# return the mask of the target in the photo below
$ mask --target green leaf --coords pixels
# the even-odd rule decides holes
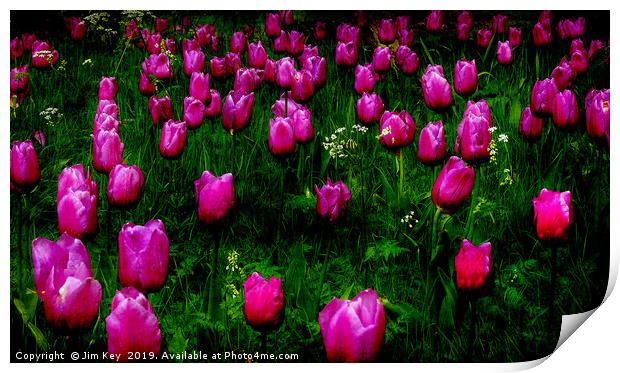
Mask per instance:
[[[188,339],[184,338],[181,328],[177,328],[172,338],[168,344],[168,351],[174,354],[179,354],[186,350],[188,343]]]
[[[20,314],[24,323],[26,323],[31,320],[35,313],[38,302],[38,297],[36,293],[30,289],[27,289],[23,301],[17,298],[14,298],[14,303]]]
[[[364,261],[368,261],[370,260],[375,261],[382,258],[383,260],[388,261],[392,258],[393,259],[400,255],[401,253],[410,251],[408,249],[398,246],[397,242],[391,241],[380,241],[375,246],[371,246],[367,249]]]
[[[45,337],[38,327],[29,321],[27,325],[33,335],[35,339],[35,341],[37,345],[41,350],[46,351],[49,349],[49,345]]]
[[[446,294],[443,299],[440,310],[439,320],[442,327],[454,327],[455,324],[454,321],[456,310],[456,289],[453,282],[449,276],[441,269],[439,269],[439,277]]]

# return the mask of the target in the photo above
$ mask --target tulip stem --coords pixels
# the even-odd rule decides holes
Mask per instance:
[[[471,199],[471,203],[469,212],[466,224],[466,233],[465,237],[471,240],[473,239],[472,234],[473,236],[474,228],[475,224],[473,220],[474,210],[476,208],[478,197],[480,181],[481,176],[480,169],[480,165],[476,163],[475,168],[475,178],[474,187]]]
[[[261,332],[261,350],[263,353],[267,353],[268,332]]]
[[[555,298],[556,294],[557,276],[557,254],[558,246],[554,245],[550,245],[551,255],[551,269],[550,278],[549,301],[549,324],[551,333],[554,333],[557,327],[555,323],[556,319]]]
[[[470,311],[470,323],[468,343],[467,360],[470,363],[473,359],[473,354],[475,339],[476,331],[477,307],[477,301],[478,300],[474,299],[469,301]]]
[[[219,248],[221,239],[222,231],[217,229],[210,229],[214,244],[214,251],[212,260],[211,273],[211,277],[209,287],[209,301],[207,307],[207,314],[210,319],[213,320],[215,319],[215,307],[218,300],[216,296],[217,283],[218,277],[218,266]]]
[[[398,153],[399,176],[398,197],[399,204],[399,208],[402,208],[403,186],[404,178],[404,169],[403,152],[401,148]]]
[[[328,240],[322,240],[323,242],[328,241],[327,247],[325,251],[325,256],[322,270],[320,276],[319,281],[319,285],[317,293],[316,306],[315,310],[319,309],[323,285],[325,280],[326,273],[329,265],[329,255],[330,247],[334,237],[335,233],[334,227],[331,223],[327,223],[330,225],[322,231],[324,236],[326,229],[327,231]]]
[[[441,210],[440,208],[436,208],[436,209],[433,220],[431,235],[432,240],[431,253],[431,257],[429,263],[427,263],[427,266],[430,267],[430,262],[432,262],[435,258],[438,252],[438,247],[439,241],[437,237],[438,234],[437,229],[438,221],[441,214]]]
[[[111,75],[115,77],[122,61],[128,46],[130,42],[129,43],[129,39],[126,39],[125,46],[120,57],[113,74],[114,75]]]
[[[23,217],[23,199],[26,196],[18,196],[18,217],[17,221],[18,227],[18,240],[17,244],[18,264],[18,291],[21,295],[23,288],[23,268],[24,268],[23,264],[22,241]]]

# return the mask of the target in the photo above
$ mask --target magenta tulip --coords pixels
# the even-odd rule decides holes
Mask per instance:
[[[254,100],[254,93],[245,94],[238,92],[230,91],[224,101],[222,112],[222,124],[225,129],[232,132],[237,132],[244,128],[249,122],[251,116]]]
[[[119,131],[119,123],[115,116],[104,112],[95,115],[94,123],[93,128],[93,134],[97,133],[104,130],[109,131],[113,130],[117,132]]]
[[[124,287],[133,287],[144,293],[155,291],[159,290],[165,283],[168,273],[169,242],[163,222],[158,219],[149,221],[143,226],[137,225],[131,222],[124,224],[118,236],[118,274],[120,283]]]
[[[375,71],[379,73],[383,73],[389,70],[390,68],[391,57],[391,53],[389,47],[377,47],[374,51],[372,57],[372,64]]]
[[[454,88],[456,92],[461,96],[466,96],[476,91],[478,82],[478,74],[475,60],[469,61],[465,59],[462,59],[456,62],[454,73]]]
[[[393,43],[396,37],[396,27],[393,19],[381,19],[377,26],[377,35],[380,42],[384,44],[389,44]]]
[[[289,98],[287,101],[285,93],[283,93],[279,99],[272,105],[271,110],[275,117],[290,117],[298,110],[304,107],[304,106]]]
[[[147,53],[152,54],[159,54],[162,52],[161,48],[162,36],[159,32],[151,33],[145,30],[143,36],[146,42],[146,49]]]
[[[281,88],[286,89],[290,89],[292,81],[292,76],[295,70],[295,61],[290,57],[284,57],[277,61],[276,60],[275,69],[275,81],[277,85]]]
[[[319,313],[318,319],[328,362],[371,362],[376,360],[381,350],[384,340],[386,321],[384,306],[380,302],[374,289],[366,289],[358,294],[351,300],[342,300],[334,297]]]
[[[551,114],[552,106],[553,101],[558,92],[558,89],[553,79],[549,78],[541,81],[537,80],[532,88],[530,100],[530,107],[532,112],[536,115],[540,115]]]
[[[326,37],[327,33],[327,25],[325,22],[321,21],[317,21],[314,26],[313,31],[313,36],[317,41],[321,41],[322,40]]]
[[[473,27],[473,18],[470,12],[466,11],[461,11],[457,18],[457,39],[460,41],[465,41],[469,40],[470,33]]]
[[[579,118],[579,110],[576,97],[571,90],[567,89],[557,93],[553,100],[551,109],[553,122],[557,127],[562,128],[578,124]]]
[[[404,30],[409,28],[410,22],[410,16],[408,15],[401,15],[396,17],[395,24],[396,31]]]
[[[262,69],[264,66],[268,57],[266,52],[261,42],[259,41],[255,43],[250,43],[248,49],[248,54],[247,58],[249,67],[258,68]]]
[[[414,38],[414,34],[413,30],[406,29],[402,29],[397,31],[397,39],[400,46],[410,46],[413,44]]]
[[[33,131],[32,136],[42,147],[46,145],[47,141],[46,137],[43,131],[39,129]]]
[[[210,90],[211,100],[208,105],[205,105],[204,117],[209,118],[214,118],[220,115],[222,106],[221,98],[218,91],[212,89]]]
[[[295,101],[300,102],[305,102],[309,100],[314,93],[314,83],[313,78],[311,73],[305,70],[297,70],[292,73],[291,78],[291,96]]]
[[[156,17],[154,21],[154,27],[156,32],[163,32],[169,29],[169,20],[165,18],[157,17]]]
[[[99,84],[98,97],[99,100],[114,100],[118,91],[118,85],[115,77],[102,77]]]
[[[149,96],[155,93],[156,92],[156,88],[149,78],[148,74],[144,72],[141,72],[139,83],[139,92],[143,95]]]
[[[201,47],[211,46],[213,41],[212,39],[215,35],[215,26],[212,24],[203,24],[197,26],[195,30],[196,39],[199,43]]]
[[[341,24],[337,27],[336,34],[336,40],[346,44],[352,41],[356,50],[361,45],[361,36],[360,38],[361,31],[359,27],[353,26],[349,24]]]
[[[414,74],[417,70],[419,66],[419,59],[416,53],[408,47],[404,45],[400,45],[397,49],[396,54],[396,63],[401,69],[404,75],[410,75]]]
[[[210,87],[210,75],[207,73],[197,72],[193,72],[190,78],[189,87],[189,95],[197,99],[203,103],[207,103],[211,100]]]
[[[591,60],[596,52],[604,48],[603,42],[600,40],[592,40],[589,47],[588,52],[588,59]]]
[[[69,168],[65,168],[59,176],[58,181],[57,206],[58,224],[60,233],[65,232],[76,238],[81,238],[94,233],[97,227],[97,209],[98,189],[96,184],[91,178],[89,169],[87,176],[84,178],[83,166],[79,164]]]
[[[508,21],[508,17],[505,15],[501,14],[497,14],[492,17],[492,32],[495,33],[503,33],[505,32]]]
[[[245,281],[243,285],[244,289],[244,294],[243,313],[248,324],[257,331],[266,332],[276,329],[282,323],[284,316],[284,294],[281,283],[281,279],[272,276],[268,281],[257,272],[253,272]]]
[[[173,115],[172,110],[172,105],[169,97],[167,96],[161,97],[151,96],[148,102],[148,107],[151,117],[152,121],[154,125],[158,125],[171,119]]]
[[[610,125],[610,89],[600,90],[591,89],[586,96],[585,101],[586,123],[588,135],[592,138],[602,138],[605,134],[609,135]]]
[[[354,87],[355,91],[359,94],[366,92],[371,92],[374,90],[375,84],[378,79],[378,77],[374,70],[373,66],[371,64],[363,65],[357,65],[354,72]]]
[[[305,59],[312,57],[319,56],[319,54],[318,47],[310,45],[304,45],[303,48],[303,52],[297,56],[296,55],[297,60],[301,65]]]
[[[216,78],[225,78],[227,74],[226,66],[226,62],[224,57],[221,57],[213,56],[210,61],[210,71],[212,76]]]
[[[445,109],[453,103],[453,99],[450,86],[444,75],[444,70],[442,66],[438,65],[431,65],[429,64],[421,79],[422,91],[426,106],[433,110],[438,110]]]
[[[201,46],[199,41],[196,36],[196,38],[192,39],[183,39],[181,45],[181,50],[183,54],[192,50],[200,51],[201,50]]]
[[[54,242],[41,237],[32,241],[32,256],[35,287],[38,295],[42,302],[46,318],[53,327],[60,329],[80,329],[90,327],[97,317],[102,292],[101,285],[92,276],[90,261],[86,248],[80,240],[63,233],[58,241]]]
[[[504,65],[512,63],[513,59],[512,47],[511,46],[509,41],[499,42],[498,40],[496,53],[498,62],[500,64],[504,64]]]
[[[305,143],[312,140],[314,137],[314,130],[312,124],[310,111],[307,108],[303,107],[294,112],[288,117],[291,119],[294,130],[295,136],[295,140],[301,143]]]
[[[173,70],[170,64],[169,58],[164,52],[159,54],[152,54],[143,61],[142,66],[142,70],[148,75],[152,75],[161,80],[167,80],[171,78],[173,74]]]
[[[113,100],[99,100],[97,104],[96,114],[95,119],[97,117],[96,116],[102,114],[106,114],[110,115],[115,118],[113,119],[118,119],[118,107],[115,101]]]
[[[205,107],[203,103],[199,100],[191,96],[189,96],[184,98],[184,109],[183,120],[190,129],[193,129],[198,127],[202,124],[203,120]]]
[[[36,68],[41,68],[48,67],[55,64],[59,57],[58,51],[54,50],[48,42],[36,40],[32,45],[32,56],[31,61],[32,65]]]
[[[183,53],[183,66],[184,72],[186,76],[191,76],[195,72],[199,72],[199,73],[203,71],[205,66],[205,56],[203,52],[199,50],[191,50]]]
[[[276,156],[292,154],[295,150],[296,141],[295,137],[295,133],[291,118],[284,118],[278,117],[269,121],[269,129],[268,146],[271,153]]]
[[[491,114],[487,103],[484,99],[477,102],[469,101],[462,119],[457,128],[457,136],[454,148],[455,153],[460,152],[464,160],[471,163],[485,161],[490,158],[489,146],[491,141],[491,133],[489,129],[493,126]]]
[[[398,151],[401,148],[408,145],[413,141],[416,129],[416,126],[414,121],[410,114],[405,111],[398,113],[385,111],[380,119],[379,132],[379,140],[382,146],[390,150]]]
[[[120,362],[135,361],[134,359],[148,358],[152,356],[158,356],[161,348],[161,333],[157,319],[146,297],[135,288],[130,287],[117,291],[112,301],[110,314],[105,319],[108,342],[108,354],[118,354]]]
[[[444,23],[444,15],[443,11],[439,10],[432,10],[425,20],[426,30],[432,32],[440,31]]]
[[[571,191],[560,192],[548,190],[544,187],[540,192],[539,196],[532,200],[534,211],[534,226],[535,224],[538,239],[544,241],[552,243],[557,242],[563,242],[568,239],[567,230],[573,222],[573,207],[571,201]]]
[[[10,40],[10,58],[11,60],[15,60],[21,58],[23,54],[23,45],[21,39],[18,37],[16,37]]]
[[[288,33],[287,42],[287,51],[290,55],[297,56],[301,54],[304,50],[305,36],[304,34],[295,30],[293,30]]]
[[[247,94],[251,92],[255,91],[259,88],[262,83],[263,79],[263,70],[252,68],[241,68],[236,71],[233,86],[233,90],[240,93]]]
[[[280,35],[273,40],[273,50],[278,53],[287,52],[288,42],[288,34],[285,30],[281,30]]]
[[[247,49],[247,40],[246,36],[243,32],[239,31],[233,33],[230,39],[230,51],[239,54],[243,54]]]
[[[144,177],[139,167],[135,165],[134,166],[130,166],[123,164],[117,164],[110,173],[108,181],[107,195],[110,205],[117,206],[131,206],[137,203],[140,198],[142,189],[144,184]]]
[[[24,50],[29,51],[31,51],[34,43],[37,39],[35,34],[25,33],[24,32],[21,36],[21,42]]]
[[[187,127],[185,122],[181,121],[175,121],[170,119],[163,125],[161,137],[159,145],[159,151],[162,156],[169,159],[174,159],[180,156],[184,149],[187,135]]]
[[[418,159],[424,164],[433,166],[441,162],[441,160],[446,156],[446,143],[443,124],[441,121],[427,123],[429,124],[421,130],[419,138],[418,149]]]
[[[328,177],[326,182],[320,190],[316,184],[314,188],[317,198],[316,210],[318,215],[323,219],[327,219],[332,223],[344,217],[348,203],[351,197],[351,194],[348,187],[341,181],[332,182],[330,178]]]
[[[307,58],[302,61],[302,68],[310,73],[312,77],[315,87],[320,87],[324,85],[326,81],[326,59],[323,57],[316,56],[312,56]]]
[[[542,22],[538,21],[533,27],[532,32],[533,42],[535,46],[542,46],[547,45],[551,43],[552,37],[551,27],[550,23]]]
[[[488,29],[486,28],[482,28],[477,31],[476,36],[476,45],[482,48],[487,48],[493,35],[492,36],[492,32]]]
[[[565,19],[558,22],[556,29],[558,35],[562,40],[575,38],[583,35],[585,31],[586,25],[586,21],[584,17],[580,17],[574,20],[572,19]]]
[[[170,54],[176,54],[177,50],[177,45],[175,40],[171,38],[166,38],[164,41],[163,45],[164,51],[165,51]]]
[[[466,292],[480,290],[487,280],[492,269],[491,244],[489,241],[476,246],[466,239],[463,239],[460,249],[454,260],[454,267],[456,274],[456,286],[459,291]]]
[[[65,25],[69,32],[70,30],[70,36],[72,40],[77,41],[83,40],[87,30],[86,22],[81,19],[77,17],[70,17],[65,20]]]
[[[24,93],[29,91],[29,80],[28,65],[23,65],[10,69],[10,91],[13,93]]]
[[[263,80],[268,83],[274,84],[276,81],[276,61],[270,58],[267,58],[267,59],[264,66],[264,71]]]
[[[514,48],[520,45],[521,41],[521,28],[513,27],[509,27],[509,33],[508,40],[510,44],[510,46]]]
[[[356,108],[358,119],[363,123],[368,125],[377,121],[381,116],[384,110],[384,105],[380,97],[375,93],[370,94],[366,92],[364,92],[361,98],[357,102]]]
[[[281,31],[280,20],[279,15],[274,13],[267,13],[265,16],[265,34],[269,37],[275,37],[279,36]]]
[[[469,198],[473,189],[475,180],[475,174],[474,170],[471,166],[467,166],[463,160],[453,155],[444,166],[440,172],[433,186],[431,195],[433,203],[445,213],[450,214],[454,213],[459,206],[463,203],[463,201]]]
[[[36,151],[31,141],[27,140],[22,142],[16,140],[12,145],[10,153],[10,182],[21,189],[28,190],[33,188],[39,181],[41,177],[41,172]]]
[[[354,42],[348,42],[346,43],[338,41],[335,52],[335,60],[337,65],[345,67],[351,67],[357,64],[358,54],[357,48]]]
[[[230,212],[235,203],[236,198],[234,184],[233,175],[229,173],[219,176],[215,176],[208,171],[204,171],[200,178],[194,181],[195,189],[196,201],[198,212],[198,217],[201,222],[205,224],[212,224],[223,220]]]
[[[585,72],[589,65],[589,61],[585,50],[577,50],[572,52],[569,64],[572,69],[576,74],[580,74]]]
[[[116,164],[122,163],[122,157],[124,146],[115,128],[110,130],[102,130],[93,134],[93,165],[98,172],[108,174]]]
[[[533,115],[531,111],[529,105],[523,109],[520,118],[519,127],[518,131],[520,136],[526,141],[532,142],[538,140],[542,134],[543,120]]]
[[[551,76],[558,90],[562,91],[568,87],[576,77],[576,73],[573,69],[571,65],[567,60],[566,57],[563,57],[558,66],[552,71]]]

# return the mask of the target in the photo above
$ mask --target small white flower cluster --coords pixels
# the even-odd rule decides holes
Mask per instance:
[[[346,158],[347,156],[344,150],[347,144],[347,140],[338,140],[339,134],[347,130],[345,127],[339,127],[329,137],[325,137],[325,141],[323,143],[323,148],[327,151],[329,151],[330,156],[336,158]]]
[[[401,223],[406,224],[409,228],[413,228],[413,225],[418,223],[420,221],[419,220],[415,218],[415,213],[412,209],[409,213],[402,218],[400,219]]]
[[[507,134],[503,134],[503,133],[499,135],[498,140],[500,142],[507,143],[509,139]]]
[[[44,110],[39,113],[39,114],[46,122],[48,126],[52,126],[53,127],[63,116],[63,114],[59,112],[59,108],[49,107]]]
[[[368,127],[362,125],[356,124],[352,126],[352,130],[358,132],[362,133],[366,133],[368,131]]]
[[[239,271],[239,267],[238,263],[239,257],[239,253],[235,250],[234,250],[228,254],[227,259],[228,263],[225,269],[230,272],[235,272]]]
[[[387,125],[389,126],[384,127],[379,135],[376,136],[377,139],[381,139],[381,138],[386,136],[390,134],[391,134],[391,125]]]
[[[86,64],[92,65],[92,61],[89,57],[89,59],[84,60],[82,64],[83,65],[88,65]]]
[[[46,59],[49,63],[51,63],[53,59],[53,55],[52,51],[48,50],[40,50],[33,53],[33,57],[37,57]]]

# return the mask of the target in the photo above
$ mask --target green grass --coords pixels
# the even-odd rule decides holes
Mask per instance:
[[[11,351],[107,350],[105,319],[118,284],[116,235],[127,220],[140,224],[156,217],[164,222],[170,242],[169,276],[163,289],[147,296],[159,320],[165,351],[178,352],[185,350],[254,352],[260,350],[260,336],[245,323],[242,311],[242,282],[254,271],[283,278],[287,311],[283,325],[268,337],[269,352],[298,354],[300,361],[314,362],[326,360],[316,314],[333,297],[351,297],[367,287],[374,288],[387,308],[387,327],[381,362],[521,361],[538,358],[553,352],[559,333],[559,318],[547,315],[552,301],[558,314],[582,312],[600,304],[606,287],[609,249],[609,152],[591,141],[585,131],[583,101],[589,88],[609,88],[609,65],[600,54],[573,87],[580,105],[582,122],[576,131],[562,132],[546,120],[541,141],[529,145],[516,134],[521,109],[529,104],[530,91],[535,79],[547,77],[569,48],[569,43],[557,41],[538,52],[531,46],[529,30],[538,12],[507,14],[523,28],[523,44],[515,50],[513,65],[497,65],[494,46],[488,51],[456,41],[453,28],[436,36],[421,30],[422,14],[411,17],[417,32],[413,48],[421,59],[419,72],[409,78],[392,69],[376,88],[388,110],[407,110],[421,130],[429,121],[443,120],[450,154],[466,100],[455,94],[455,105],[439,115],[424,106],[419,81],[430,57],[444,68],[450,84],[458,58],[476,59],[480,84],[472,99],[487,99],[497,131],[508,135],[509,143],[498,143],[497,161],[481,166],[479,202],[474,213],[474,242],[490,241],[493,245],[494,273],[490,293],[478,301],[472,347],[469,340],[471,310],[467,300],[454,292],[452,263],[465,232],[469,201],[444,223],[444,250],[433,265],[428,266],[434,208],[430,199],[434,170],[417,161],[417,141],[403,150],[405,170],[403,196],[399,205],[396,157],[378,144],[376,125],[364,134],[350,130],[356,122],[353,73],[337,67],[334,61],[334,28],[345,16],[329,17],[332,28],[326,41],[315,43],[309,31],[317,14],[296,11],[296,25],[327,60],[327,83],[309,102],[316,138],[287,159],[275,159],[266,147],[271,106],[283,92],[267,84],[257,91],[250,125],[233,137],[221,127],[221,118],[206,120],[199,129],[189,131],[184,155],[173,161],[162,158],[157,149],[160,133],[153,128],[145,98],[138,93],[138,76],[146,52],[132,46],[123,53],[123,40],[101,43],[98,32],[89,31],[85,42],[72,42],[63,30],[51,30],[51,42],[67,65],[64,70],[30,70],[31,93],[11,116],[11,141],[28,139],[33,129],[42,128],[49,145],[37,148],[42,172],[40,184],[28,196],[11,195],[11,299],[22,299],[29,325],[11,302]],[[124,162],[141,167],[146,183],[139,204],[129,211],[109,210],[105,195],[106,177],[91,169],[100,191],[98,233],[85,241],[95,276],[104,288],[98,320],[92,328],[68,337],[50,328],[33,291],[30,243],[35,237],[58,238],[56,203],[57,177],[63,168],[79,163],[92,166],[91,136],[99,78],[113,73],[118,63],[120,137],[125,145]],[[576,219],[567,244],[558,248],[557,285],[554,299],[549,299],[551,253],[535,238],[531,200],[543,188],[572,191]],[[210,230],[197,221],[193,181],[205,170],[234,173],[238,202],[235,214],[225,228]],[[331,230],[316,217],[313,185],[321,186],[327,177],[344,180],[352,194],[345,220]],[[228,48],[228,36],[246,23],[256,23],[256,32],[249,40],[264,40],[262,15],[237,13],[191,14],[192,24],[213,22],[223,38],[221,56]],[[182,72],[179,37],[174,79],[164,86],[173,103],[175,118],[180,118],[189,80]],[[341,137],[354,139],[345,159],[331,159],[321,144],[339,126],[348,128]],[[359,63],[369,63],[375,45],[365,28]],[[38,114],[49,107],[56,107],[64,116],[51,127]],[[223,98],[232,87],[231,79],[211,82]],[[226,271],[230,253],[238,252],[239,271]],[[411,229],[399,220],[412,209],[418,222]],[[17,274],[23,271],[27,290],[19,291]],[[209,283],[217,272],[216,295],[209,295]],[[280,211],[280,180],[284,176],[284,200]],[[213,314],[207,314],[209,299],[216,299]],[[23,203],[23,218],[19,221],[17,204]],[[29,31],[35,24],[11,25]],[[24,231],[20,247],[17,239],[20,228]],[[325,257],[330,263],[322,279]],[[218,256],[214,263],[215,245],[219,240]],[[27,63],[29,54],[15,64]],[[107,214],[111,222],[108,242]],[[25,264],[18,263],[20,250]]]

